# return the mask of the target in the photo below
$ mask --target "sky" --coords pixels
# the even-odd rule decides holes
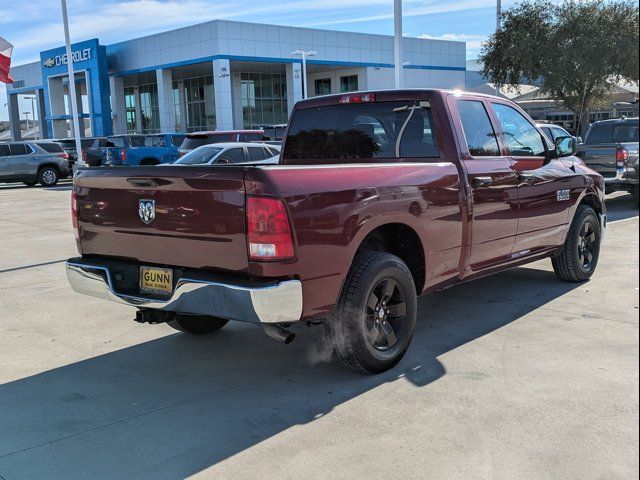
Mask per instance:
[[[210,20],[221,19],[367,33],[393,34],[393,0],[283,0],[275,2],[248,0],[67,0],[72,43],[96,37],[104,45]],[[495,29],[495,0],[403,0],[403,28],[405,36],[467,41],[467,59],[476,58],[482,41]],[[12,64],[17,65],[39,60],[39,52],[64,45],[64,38],[59,0],[30,0],[13,2],[9,8],[0,8],[0,35],[14,45]],[[4,85],[0,82],[0,120],[8,120]],[[503,1],[503,7],[509,7],[514,1]]]

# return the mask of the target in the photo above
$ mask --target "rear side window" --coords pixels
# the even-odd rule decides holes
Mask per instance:
[[[5,144],[4,145],[0,145],[0,157],[5,156],[9,156],[10,154],[9,146]]]
[[[130,146],[135,147],[140,147],[145,145],[145,137],[143,136],[130,136],[129,139]]]
[[[10,153],[12,156],[19,155],[23,155],[31,153],[32,149],[25,144],[11,144],[10,147]]]
[[[619,125],[614,128],[613,137],[613,141],[618,143],[635,142],[639,142],[638,124],[634,125],[628,124],[623,125]]]
[[[172,145],[176,147],[180,147],[180,146],[184,140],[185,136],[179,135],[175,135],[177,136],[170,136]]]
[[[272,156],[273,155],[268,155],[268,151],[261,146],[254,147],[247,147],[248,152],[249,156],[249,161],[253,162],[254,161],[258,161],[263,160]]]
[[[247,142],[251,142],[262,141],[264,135],[259,133],[247,133],[245,134],[241,134],[240,137],[240,141]]]
[[[244,153],[244,148],[232,148],[224,152],[216,159],[215,163],[240,163],[246,161]]]
[[[40,143],[37,145],[46,151],[46,152],[53,153],[59,153],[64,152],[62,146],[56,143]]]
[[[166,146],[164,137],[162,136],[147,136],[144,141],[144,145],[150,147],[164,147]]]
[[[365,163],[373,160],[383,161],[391,159],[439,159],[439,151],[436,140],[436,134],[428,102],[403,101],[405,102],[376,102],[327,106],[298,110],[291,121],[283,155],[287,163],[293,163],[297,160],[305,160],[305,163]]]
[[[83,148],[87,148],[93,145],[94,141],[94,139],[81,139],[81,147]],[[75,141],[73,146],[74,148],[75,146]]]
[[[594,124],[590,131],[585,143],[588,144],[594,144],[613,143],[613,135],[614,125],[611,123],[604,123],[602,124]]]
[[[459,100],[457,104],[462,126],[469,150],[470,155],[475,157],[492,156],[500,156],[500,152],[497,141],[496,135],[487,112],[482,102],[469,100]]]
[[[180,147],[182,149],[191,150],[203,145],[218,143],[231,142],[235,140],[235,134],[204,134],[200,135],[196,134],[194,135],[187,135],[184,139]]]
[[[124,137],[109,137],[107,140],[105,147],[113,147],[124,148],[125,146],[125,141]]]

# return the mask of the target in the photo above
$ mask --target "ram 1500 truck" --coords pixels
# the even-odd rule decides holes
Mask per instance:
[[[289,324],[300,321],[324,324],[336,358],[349,367],[367,372],[382,372],[397,363],[408,348],[416,324],[417,296],[544,258],[551,258],[557,276],[563,281],[587,281],[595,271],[606,221],[603,178],[575,158],[576,142],[572,137],[558,138],[553,146],[520,108],[505,99],[441,90],[396,90],[325,96],[298,102],[294,107],[278,165],[168,166],[164,168],[81,169],[76,176],[72,199],[73,219],[80,257],[67,260],[69,284],[78,292],[136,307],[138,321],[167,324],[181,331],[197,334],[215,332],[231,320],[261,324],[269,335],[289,343],[293,338]]]
[[[579,145],[577,155],[584,161],[586,165],[603,175],[605,182],[605,190],[607,194],[617,191],[626,191],[632,194],[637,207],[640,203],[639,182],[639,119],[636,117],[605,120],[593,123],[587,132],[584,144]]]

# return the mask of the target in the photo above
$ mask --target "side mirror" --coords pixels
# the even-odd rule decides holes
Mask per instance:
[[[577,148],[578,142],[576,137],[566,137],[558,137],[555,142],[555,157],[560,158],[574,156],[577,152]]]

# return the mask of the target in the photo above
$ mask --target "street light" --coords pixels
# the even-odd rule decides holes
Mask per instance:
[[[32,108],[31,112],[33,113],[34,134],[34,139],[38,139],[39,135],[36,135],[36,130],[35,111],[34,100],[36,100],[36,96],[24,96],[23,98],[27,100],[31,100],[31,104]],[[39,131],[39,127],[38,125],[38,129]]]
[[[307,78],[306,57],[312,57],[317,55],[317,51],[294,50],[296,51],[291,52],[291,55],[301,56],[302,62],[303,89],[303,99],[306,99],[308,97]]]
[[[28,134],[29,128],[29,119],[28,115],[32,113],[30,112],[22,112],[26,119],[27,125],[26,129]]]

